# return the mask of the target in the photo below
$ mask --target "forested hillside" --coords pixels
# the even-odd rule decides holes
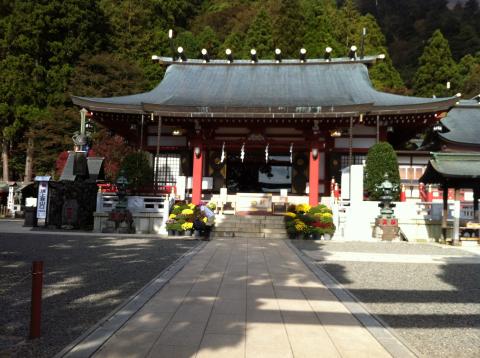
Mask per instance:
[[[468,98],[480,93],[480,12],[476,0],[448,9],[446,0],[346,0],[337,2],[332,0],[50,0],[0,0],[0,135],[2,142],[3,179],[18,180],[23,178],[28,160],[33,158],[33,172],[37,174],[55,173],[55,159],[60,152],[71,147],[71,136],[79,124],[78,108],[71,107],[70,94],[90,96],[107,96],[133,93],[150,89],[162,79],[162,67],[151,62],[151,55],[172,55],[167,34],[170,28],[174,30],[174,45],[183,47],[188,57],[199,57],[201,48],[207,48],[211,56],[224,58],[225,48],[231,48],[236,58],[246,58],[251,48],[256,48],[260,58],[272,58],[276,47],[280,48],[284,57],[297,57],[300,47],[306,47],[308,57],[322,57],[326,46],[333,47],[333,57],[346,56],[350,45],[360,45],[362,29],[366,27],[365,54],[387,54],[386,60],[369,70],[373,83],[379,90],[425,96],[452,95],[461,91]],[[106,133],[100,131],[99,136],[105,139]],[[446,88],[446,82],[451,82],[451,89]],[[100,146],[96,154],[103,154]]]

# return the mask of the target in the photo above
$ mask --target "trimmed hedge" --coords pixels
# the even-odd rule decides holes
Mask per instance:
[[[377,189],[377,185],[379,185],[385,180],[384,175],[388,173],[388,180],[399,187],[400,181],[397,156],[392,146],[386,142],[379,142],[370,148],[367,155],[364,176],[365,189],[369,196],[370,200],[379,200],[381,194]],[[394,200],[399,200],[399,190],[394,195]]]

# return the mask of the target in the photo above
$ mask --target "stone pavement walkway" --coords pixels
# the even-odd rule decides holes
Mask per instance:
[[[286,244],[283,240],[231,239],[217,239],[210,242],[166,285],[96,352],[95,357],[226,357],[230,358],[243,357],[390,357],[389,353],[331,292],[327,289]]]

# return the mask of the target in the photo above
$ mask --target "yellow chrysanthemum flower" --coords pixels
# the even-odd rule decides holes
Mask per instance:
[[[305,213],[309,211],[311,207],[310,205],[306,204],[299,204],[297,205],[296,206],[296,212],[303,212]]]
[[[193,227],[193,223],[189,222],[186,222],[181,225],[181,226],[183,230],[191,230]]]

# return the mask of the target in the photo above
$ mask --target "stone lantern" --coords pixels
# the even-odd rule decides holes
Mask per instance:
[[[102,232],[135,233],[133,222],[133,218],[131,213],[128,209],[127,189],[128,181],[123,170],[122,169],[119,176],[116,181],[117,190],[118,202],[115,207],[110,213],[105,227]]]
[[[373,233],[375,238],[386,241],[399,240],[399,231],[398,220],[395,218],[393,209],[396,205],[392,202],[394,193],[398,192],[398,186],[388,180],[388,174],[385,172],[384,181],[376,187],[382,194],[380,198],[381,202],[377,205],[381,208],[379,217],[377,216]]]

